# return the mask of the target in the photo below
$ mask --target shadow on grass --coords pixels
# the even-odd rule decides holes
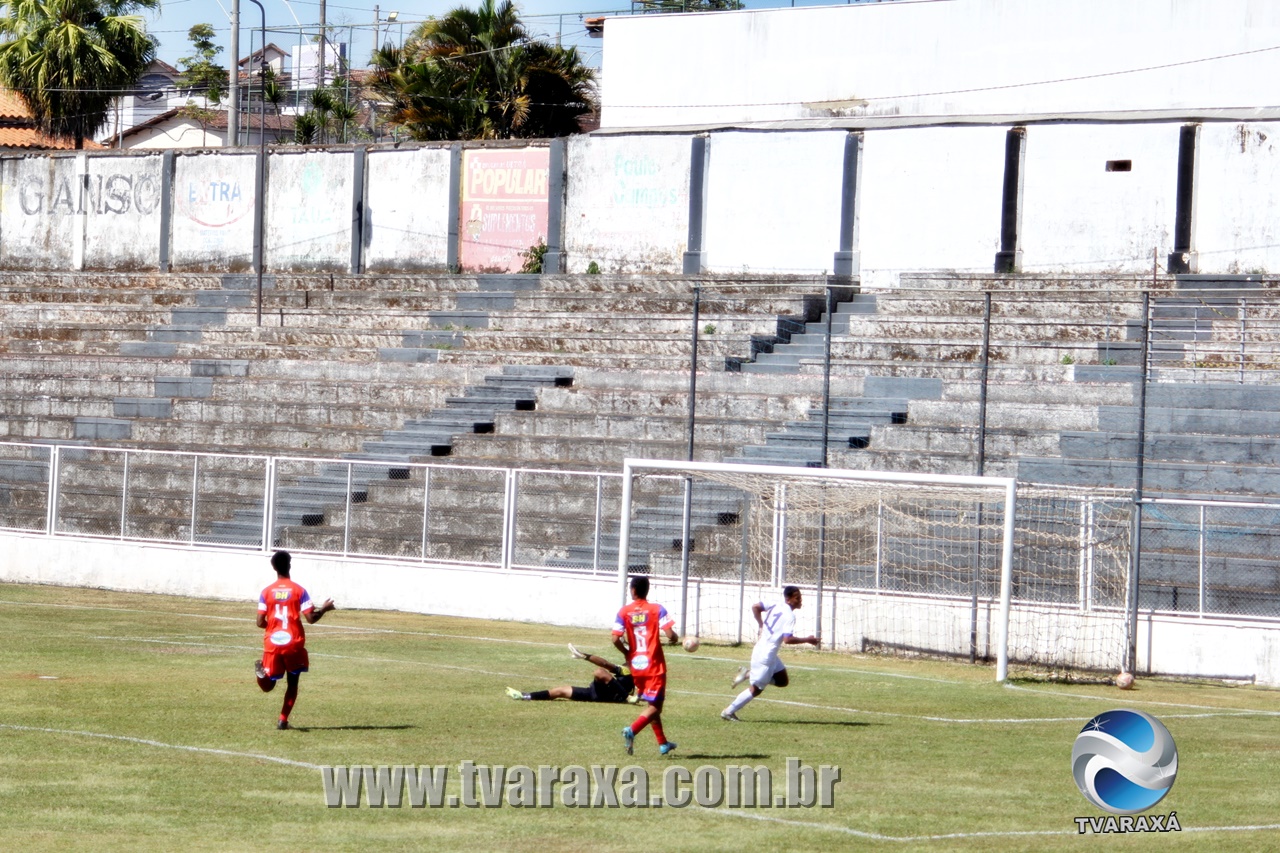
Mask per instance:
[[[418,726],[410,724],[386,725],[352,725],[330,726],[295,726],[291,724],[289,729],[300,732],[323,731],[390,731],[416,729]]]
[[[727,759],[750,760],[764,760],[773,757],[769,754],[753,753],[729,754],[689,753],[682,756],[687,759],[710,760],[723,760]]]
[[[881,724],[862,721],[830,721],[794,719],[763,719],[751,721],[761,725],[804,725],[858,727],[864,727]]]

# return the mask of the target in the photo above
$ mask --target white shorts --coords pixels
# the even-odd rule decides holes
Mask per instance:
[[[749,680],[751,685],[763,689],[770,684],[777,673],[785,671],[785,667],[775,652],[762,658],[752,657]]]

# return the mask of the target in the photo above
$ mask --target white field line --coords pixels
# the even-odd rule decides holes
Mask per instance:
[[[0,728],[9,730],[46,733],[113,740],[160,748],[227,756],[249,758],[313,770],[322,769],[319,765],[263,754],[243,752],[223,749],[173,744],[142,738],[95,732],[39,727],[0,723]]]
[[[746,811],[736,811],[725,808],[712,809],[697,808],[699,814],[747,819],[886,842],[911,843],[981,838],[999,838],[1074,835],[1079,831],[1067,830],[1037,830],[954,833],[914,836],[891,836],[828,823],[792,820]],[[321,765],[268,755],[215,748],[166,743],[150,739],[104,733],[0,723],[0,729],[110,740],[158,748],[264,761],[310,770],[322,770]],[[1247,832],[1280,830],[1280,824],[1207,827],[1183,827],[1182,832]]]
[[[347,633],[381,633],[410,636],[420,636],[522,645],[558,647],[561,643],[433,632],[418,632],[339,625],[322,626],[318,623],[312,627]],[[1077,718],[1056,718],[965,720],[848,709],[833,706],[811,705],[762,697],[756,700],[853,713],[864,713],[952,723],[999,723],[1054,722]],[[76,609],[156,614],[231,621],[248,622],[248,618],[220,616],[208,614],[175,614],[170,611],[101,606],[0,600],[0,605],[59,607]],[[930,681],[963,686],[972,682],[938,679],[850,667],[809,667],[792,664],[787,667],[792,670]],[[1124,704],[1189,709],[1214,712],[1209,716],[1280,715],[1280,711],[1226,708],[1212,706],[1128,699]],[[500,673],[465,667],[395,659],[363,658],[317,653],[320,657],[427,666],[515,678],[528,678],[526,674]],[[1055,698],[1072,698],[1091,701],[1103,701],[1103,697],[1006,685],[1007,689]],[[741,664],[741,659],[693,655],[692,660]],[[114,640],[121,639],[115,637],[95,637],[94,639]],[[138,642],[161,642],[153,639],[137,639]],[[244,647],[224,647],[230,650]]]
[[[753,701],[855,715],[873,715],[952,724],[1028,724],[1068,722],[1079,723],[1080,717],[964,719],[862,709],[773,698],[762,696]],[[533,680],[537,678],[526,674],[497,672],[470,667],[403,659],[345,655],[331,653],[311,652],[313,657],[373,663],[389,663],[461,671],[507,678]],[[217,649],[226,651],[257,650],[258,646],[234,646],[222,644],[172,641],[163,639],[132,637],[91,636],[90,639],[117,642],[132,642],[162,645],[175,645]],[[1224,716],[1272,716],[1278,712],[1206,708],[1202,706],[1187,706],[1202,708],[1206,713],[1186,714],[1163,714],[1169,718],[1194,718]],[[733,693],[721,694],[673,689],[672,694],[715,698],[731,701]],[[545,677],[537,680],[553,681]]]

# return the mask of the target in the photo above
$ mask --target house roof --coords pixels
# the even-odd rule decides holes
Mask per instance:
[[[165,124],[176,118],[183,118],[183,108],[174,108],[159,114],[124,131],[122,137],[127,138],[145,130]],[[278,115],[268,113],[265,117],[266,128],[270,131],[292,134],[294,126],[294,117]],[[208,130],[228,130],[228,113],[224,110],[208,110],[204,125]],[[242,118],[242,126],[249,131],[257,128],[261,119],[260,114],[255,112]],[[118,136],[113,136],[104,141],[105,147],[112,147],[119,143]]]
[[[147,70],[161,72],[173,75],[177,75],[181,73],[178,69],[163,60],[155,59],[148,65]]]
[[[249,55],[239,60],[236,66],[242,67],[249,63],[253,62],[256,58],[264,54],[264,49],[260,48],[254,51]],[[266,52],[274,51],[281,57],[288,57],[289,53],[274,43],[268,43],[265,48]]]
[[[59,150],[73,150],[75,146],[73,139],[51,137],[38,130],[27,106],[15,92],[9,89],[0,88],[0,148],[9,149],[21,148],[36,150],[52,149]],[[101,149],[103,146],[86,137],[83,141],[83,148],[89,150]]]

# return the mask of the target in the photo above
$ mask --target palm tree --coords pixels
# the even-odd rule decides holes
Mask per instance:
[[[390,122],[403,126],[414,139],[424,140],[558,136],[578,132],[577,118],[595,108],[594,71],[583,64],[578,52],[530,39],[511,0],[483,0],[478,8],[457,7],[442,18],[423,23],[400,50],[388,45],[374,53],[371,88],[388,110]]]
[[[134,86],[156,54],[156,41],[147,34],[139,10],[157,8],[160,0],[0,0],[0,39],[0,82],[14,91],[24,101],[40,129],[48,135],[74,139],[76,149],[106,123],[112,100]]]

